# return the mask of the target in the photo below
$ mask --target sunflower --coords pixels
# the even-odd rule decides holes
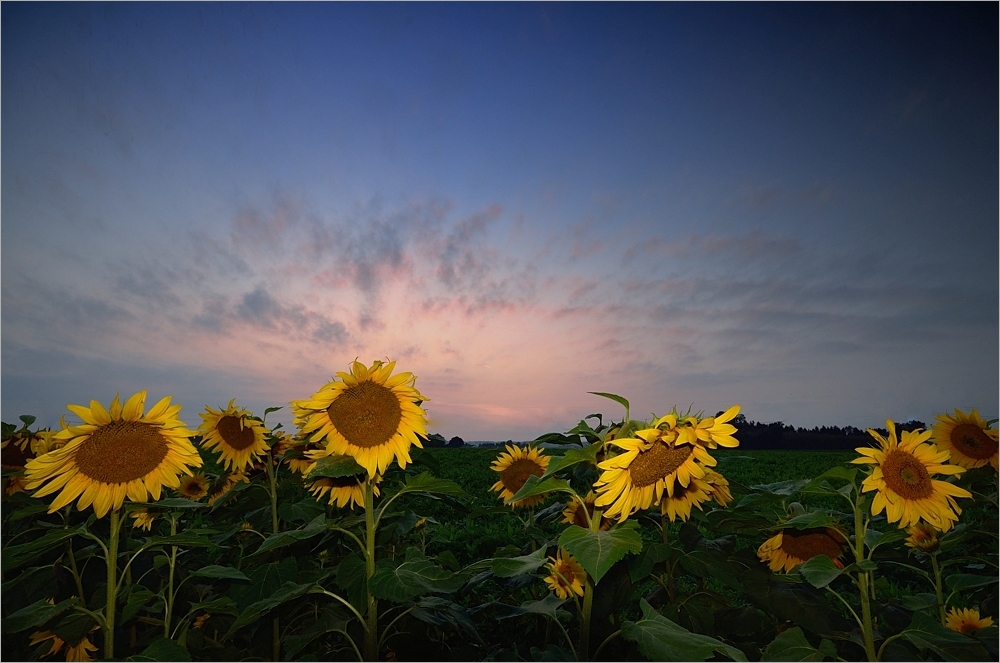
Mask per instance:
[[[84,636],[74,645],[67,647],[65,660],[68,662],[83,662],[90,663],[96,660],[90,657],[89,652],[97,651],[97,647],[91,643],[88,637]],[[59,652],[63,647],[65,643],[61,638],[51,631],[40,631],[32,634],[29,645],[33,645],[41,643],[47,640],[52,640],[49,650],[40,656],[46,657]],[[96,626],[91,631],[96,630]]]
[[[734,499],[729,488],[729,481],[721,474],[711,470],[707,470],[703,479],[710,487],[709,491],[711,498],[715,500],[723,508]]]
[[[204,420],[197,432],[203,436],[201,444],[204,448],[217,450],[225,464],[226,469],[244,471],[261,456],[267,452],[268,447],[265,439],[266,429],[261,421],[253,417],[248,410],[236,407],[233,398],[226,408],[216,411],[207,405],[204,412],[198,415]]]
[[[316,460],[308,455],[308,452],[324,452],[323,446],[304,442],[290,438],[288,447],[282,450],[281,459],[289,468],[293,472],[304,476],[308,473],[316,462]]]
[[[133,527],[138,527],[147,531],[151,530],[153,523],[155,519],[155,515],[150,512],[147,509],[141,508],[132,510],[129,514],[132,519],[134,520]]]
[[[584,596],[584,585],[587,580],[587,575],[579,562],[570,554],[560,547],[555,558],[548,558],[553,561],[545,566],[551,572],[544,580],[551,590],[561,599],[568,599],[573,595]]]
[[[55,433],[49,430],[41,430],[36,432],[24,431],[16,431],[0,443],[0,464],[3,470],[24,471],[26,462],[58,447],[59,443],[55,441]],[[9,495],[25,491],[26,479],[22,476],[7,476],[5,493]]]
[[[663,495],[660,502],[661,514],[668,516],[670,521],[674,522],[678,518],[682,521],[686,521],[690,518],[692,506],[702,510],[702,504],[712,500],[712,485],[700,478],[692,478],[687,486],[675,485],[672,490]]]
[[[492,490],[500,493],[500,497],[507,502],[509,506],[517,508],[534,506],[546,500],[546,495],[537,495],[513,502],[508,502],[524,485],[530,476],[542,476],[546,470],[551,458],[545,455],[536,447],[523,448],[511,445],[506,445],[506,453],[500,453],[496,459],[491,465],[491,469],[500,474],[500,479],[492,486]]]
[[[52,641],[49,650],[40,656],[49,656],[56,653],[61,650],[65,642],[51,631],[37,631],[31,635],[29,645],[35,645],[50,640]]]
[[[847,542],[840,533],[831,528],[810,528],[801,530],[783,529],[760,546],[757,553],[760,560],[768,564],[770,571],[777,572],[782,570],[789,572],[796,566],[818,555],[826,555],[839,568],[843,568],[843,564],[839,559],[847,549]]]
[[[899,522],[900,529],[907,527],[922,519],[942,532],[948,531],[961,513],[955,497],[970,498],[972,493],[950,483],[931,478],[935,474],[959,474],[965,471],[963,467],[947,463],[950,453],[928,442],[932,431],[902,431],[902,441],[897,440],[894,423],[889,419],[887,426],[889,437],[885,438],[875,431],[868,431],[880,444],[880,448],[856,448],[862,456],[851,461],[855,464],[874,464],[871,475],[862,482],[862,492],[877,491],[872,503],[871,515],[877,515],[885,509],[889,523]]]
[[[177,490],[178,493],[191,500],[199,500],[207,495],[210,481],[201,473],[196,473],[191,476],[182,479]]]
[[[905,545],[916,550],[926,553],[932,553],[937,551],[940,545],[940,541],[938,536],[938,532],[934,527],[924,521],[919,521],[906,529],[909,535],[905,541]]]
[[[97,651],[97,647],[91,643],[87,637],[83,637],[78,643],[68,648],[66,658],[66,662],[75,662],[92,663],[95,659],[90,656],[88,652]]]
[[[311,482],[309,490],[317,500],[321,500],[328,495],[328,503],[332,505],[335,503],[338,508],[357,505],[364,508],[364,494],[365,480],[370,475],[364,474],[350,476],[336,477],[321,477]],[[375,475],[372,486],[373,496],[378,497],[379,493],[378,484],[381,480],[381,476]]]
[[[582,509],[579,501],[575,499],[568,502],[562,513],[563,517],[562,522],[579,526],[585,529],[590,529],[590,520],[594,517],[595,507],[595,493],[591,490],[583,500],[586,507],[586,512]],[[606,530],[610,529],[611,521],[604,517],[602,512],[599,528],[602,530]]]
[[[202,459],[188,439],[193,434],[177,416],[182,406],[170,404],[171,396],[161,399],[144,415],[146,391],[142,390],[130,397],[123,405],[116,394],[108,411],[95,399],[89,406],[67,405],[68,409],[84,421],[78,426],[66,426],[53,438],[64,445],[27,462],[25,470],[26,488],[39,497],[61,491],[48,509],[51,514],[79,497],[78,510],[93,505],[96,516],[102,517],[110,510],[120,509],[126,497],[133,502],[145,502],[149,498],[159,501],[162,487],[178,488],[180,474],[191,474],[191,467],[201,467]]]
[[[954,415],[936,415],[937,422],[933,428],[933,440],[936,445],[949,451],[951,462],[969,469],[978,468],[989,463],[995,469],[1000,468],[998,461],[998,430],[989,428],[975,408],[968,414],[956,408]]]
[[[735,447],[739,445],[739,441],[732,435],[737,432],[736,427],[729,423],[739,413],[741,406],[736,404],[715,417],[702,418],[694,417],[687,417],[683,440],[704,445],[713,449],[719,446],[728,447]]]
[[[395,459],[403,469],[411,460],[409,452],[411,445],[422,447],[419,435],[426,436],[426,412],[419,406],[425,399],[413,385],[416,378],[408,372],[391,375],[396,363],[375,361],[370,368],[354,360],[350,373],[338,372],[337,379],[328,383],[309,399],[290,402],[297,428],[314,443],[324,442],[330,453],[350,455],[372,475],[384,473]]]
[[[240,482],[250,483],[250,479],[241,471],[234,471],[227,475],[218,482],[216,482],[218,486],[209,496],[207,503],[210,507],[226,495]]]
[[[951,608],[946,618],[946,626],[952,630],[967,635],[971,635],[980,629],[992,626],[993,622],[991,617],[980,618],[978,609],[961,609]]]
[[[604,514],[609,518],[617,515],[619,520],[623,521],[636,511],[648,508],[663,497],[664,492],[671,497],[676,486],[686,488],[693,478],[703,478],[706,466],[714,466],[716,462],[701,445],[676,443],[677,431],[671,427],[667,429],[654,428],[637,431],[636,438],[624,438],[611,442],[626,451],[597,465],[603,472],[595,484],[599,493],[595,503],[598,507],[610,506]]]

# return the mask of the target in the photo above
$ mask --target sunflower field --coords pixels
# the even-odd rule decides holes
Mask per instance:
[[[104,404],[70,405],[58,431],[33,428],[33,416],[2,427],[2,660],[242,661],[247,660],[475,660],[504,661],[674,660],[795,661],[998,660],[998,431],[975,410],[941,413],[931,430],[898,430],[891,420],[854,454],[810,455],[812,463],[831,461],[808,476],[754,477],[755,458],[738,450],[737,405],[715,415],[673,410],[645,421],[631,419],[628,399],[593,391],[614,403],[615,416],[589,415],[573,428],[495,450],[427,449],[427,417],[413,374],[395,371],[395,362],[354,363],[310,396],[290,403],[295,431],[266,423],[273,407],[257,415],[231,401],[224,408],[205,407],[198,430],[188,430],[170,396],[147,408],[145,391]]]

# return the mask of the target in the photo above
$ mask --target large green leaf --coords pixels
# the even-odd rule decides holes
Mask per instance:
[[[269,551],[315,537],[328,531],[325,513],[317,516],[303,527],[298,529],[281,532],[272,535],[262,542],[260,546],[251,556],[260,555]]]
[[[280,605],[291,600],[305,595],[318,588],[314,583],[305,583],[301,584],[289,581],[282,585],[267,598],[255,602],[246,607],[240,614],[223,637],[223,641],[229,638],[241,628],[250,624]]]
[[[463,574],[456,574],[441,568],[428,559],[418,557],[404,562],[394,569],[382,569],[375,572],[368,584],[370,593],[377,598],[400,602],[407,601],[423,594],[434,593],[451,593],[461,588],[470,577]]]
[[[551,592],[539,600],[525,602],[518,606],[512,606],[498,602],[494,602],[481,607],[489,607],[493,608],[497,619],[501,619],[528,614],[540,614],[555,619],[562,617],[568,617],[570,613],[559,609],[568,599],[559,599],[555,594]]]
[[[581,448],[571,448],[566,451],[564,455],[551,458],[547,469],[542,478],[548,477],[566,468],[583,462],[595,464],[597,455],[604,446],[594,443]]]
[[[323,477],[336,478],[360,475],[367,473],[365,468],[356,462],[353,456],[347,455],[339,455],[336,454],[319,459],[307,476],[307,482]]]
[[[79,603],[79,599],[74,597],[55,604],[50,604],[45,600],[41,600],[20,609],[3,619],[2,628],[3,633],[14,633],[34,627],[40,626],[51,619],[67,611],[74,605]]]
[[[799,571],[809,584],[815,587],[820,588],[827,586],[843,573],[843,570],[837,567],[829,557],[823,554],[818,554],[797,567]]]
[[[210,565],[196,569],[190,573],[191,576],[202,577],[217,579],[224,579],[250,581],[248,577],[236,568],[218,565]]]
[[[950,591],[955,592],[989,585],[998,582],[998,576],[985,576],[973,574],[954,574],[948,576],[945,580],[946,585]]]
[[[742,651],[713,638],[691,632],[659,614],[643,599],[639,599],[644,618],[636,622],[627,621],[622,624],[621,633],[622,637],[636,643],[641,654],[651,661],[706,661],[720,653],[736,661],[748,661]]]
[[[286,635],[282,637],[283,655],[286,660],[293,660],[311,642],[316,638],[327,633],[340,632],[349,638],[348,629],[349,619],[343,614],[344,610],[339,606],[328,606],[324,608],[313,622],[303,630],[293,635]]]
[[[823,638],[818,649],[814,647],[809,643],[800,627],[794,627],[779,634],[767,647],[763,653],[761,659],[767,661],[821,661],[825,658],[836,658],[837,652],[832,642]]]
[[[570,493],[574,492],[570,486],[569,482],[565,480],[550,476],[545,478],[541,478],[537,476],[529,476],[528,479],[515,495],[509,499],[505,500],[507,504],[538,495],[544,495],[554,492],[561,492]]]
[[[151,661],[179,661],[184,662],[191,661],[191,656],[187,649],[175,641],[160,636],[155,640],[140,653],[124,659],[126,661],[142,662]]]
[[[922,612],[913,614],[913,619],[910,626],[901,633],[902,637],[916,646],[922,651],[930,651],[946,661],[987,660],[984,656],[986,652],[981,643],[972,638],[942,626],[938,620]]]
[[[865,538],[865,544],[870,550],[874,550],[878,546],[902,540],[908,537],[906,530],[896,528],[881,532],[877,530],[869,528],[866,533]]]
[[[811,511],[791,518],[782,523],[779,527],[784,528],[806,529],[822,527],[832,527],[839,523],[827,513],[822,511]]]
[[[653,570],[655,565],[668,559],[671,553],[672,549],[671,545],[667,543],[645,543],[641,552],[629,559],[629,572],[632,582],[637,583],[645,579]]]
[[[296,560],[292,557],[287,557],[278,562],[274,562],[258,566],[249,573],[250,584],[231,585],[229,594],[241,611],[245,610],[249,605],[269,598],[282,584],[297,579],[299,569]]]
[[[194,501],[186,498],[175,497],[173,498],[165,498],[155,502],[151,502],[144,505],[138,504],[138,508],[145,508],[154,507],[157,509],[164,509],[168,510],[177,509],[184,509],[205,508],[209,505],[203,502]]]
[[[438,478],[427,472],[414,476],[408,476],[404,485],[396,491],[387,491],[387,496],[408,493],[419,493],[431,496],[441,495],[463,499],[471,499],[470,495],[458,484],[454,481]]]
[[[768,494],[786,496],[794,494],[798,492],[808,484],[810,480],[790,480],[767,484],[750,485],[751,490]]]
[[[494,575],[504,578],[512,577],[532,573],[545,564],[547,560],[545,553],[545,548],[539,548],[538,550],[528,555],[511,558],[494,558],[492,561],[492,570]]]
[[[28,562],[37,561],[38,556],[52,549],[64,541],[80,534],[86,529],[84,525],[74,528],[52,530],[30,542],[4,548],[0,568],[6,573]]]
[[[588,393],[610,399],[622,405],[628,413],[630,406],[628,400],[621,396],[614,394],[603,392],[588,392]]]
[[[627,521],[607,531],[594,532],[575,525],[570,526],[560,535],[559,544],[575,557],[591,577],[596,585],[612,566],[627,554],[641,552],[643,543],[639,534],[637,524],[633,521]]]
[[[809,482],[802,490],[809,492],[828,492],[827,488],[832,488],[829,483],[831,480],[844,481],[852,485],[855,483],[858,469],[841,466],[831,468]]]

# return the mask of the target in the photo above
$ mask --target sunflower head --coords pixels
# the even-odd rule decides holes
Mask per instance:
[[[586,507],[585,511],[578,500],[574,499],[568,502],[562,513],[563,517],[561,522],[576,525],[585,529],[590,529],[590,520],[594,517],[595,509],[595,501],[596,497],[592,489],[583,500]],[[606,530],[610,529],[611,521],[604,517],[602,512],[599,528],[602,530]]]
[[[872,504],[872,516],[885,510],[888,523],[899,523],[899,527],[904,528],[923,520],[943,532],[949,531],[961,512],[955,498],[970,498],[971,493],[949,482],[935,479],[934,475],[958,475],[966,470],[962,467],[948,463],[949,452],[928,442],[932,432],[919,430],[902,432],[902,439],[897,439],[894,422],[887,420],[888,438],[873,430],[868,431],[879,444],[878,448],[862,447],[855,450],[862,455],[851,463],[873,465],[870,475],[862,482],[862,492],[876,491]]]
[[[358,506],[364,509],[365,503],[365,483],[370,477],[364,472],[363,474],[339,477],[320,477],[312,481],[309,486],[309,490],[317,500],[327,499],[329,504],[335,504],[339,508]],[[378,486],[382,476],[376,475],[372,479],[373,496],[378,497],[380,493]]]
[[[506,501],[510,500],[524,485],[531,476],[543,476],[551,459],[536,447],[523,448],[512,445],[506,445],[506,451],[499,454],[497,458],[491,465],[491,469],[499,473],[500,479],[492,486],[492,490],[499,493],[501,498]],[[547,495],[537,495],[513,502],[508,502],[509,506],[516,508],[524,508],[534,506],[546,500]]]
[[[711,470],[707,470],[703,479],[709,486],[709,495],[722,507],[726,507],[733,499],[729,486],[728,480],[721,474]]]
[[[905,545],[916,550],[929,554],[937,551],[940,546],[939,533],[934,527],[927,523],[920,521],[907,528],[908,537],[905,541]]]
[[[788,528],[781,530],[758,548],[758,556],[761,561],[768,564],[771,571],[776,572],[783,570],[788,573],[796,566],[818,555],[826,555],[839,568],[843,568],[843,563],[839,559],[847,549],[848,544],[841,534],[832,528],[813,528],[798,530]]]
[[[994,469],[998,469],[998,429],[990,428],[974,408],[968,415],[957,407],[954,414],[937,415],[933,431],[933,441],[938,447],[949,450],[951,462],[972,470],[990,463]]]
[[[683,426],[680,437],[681,441],[696,444],[700,444],[713,449],[719,446],[728,447],[735,447],[739,445],[738,440],[733,436],[737,431],[736,427],[729,423],[739,413],[741,406],[735,405],[714,417],[688,416],[682,419]]]
[[[636,437],[613,440],[612,445],[619,447],[623,452],[598,464],[603,473],[595,483],[598,493],[595,503],[597,507],[609,506],[604,515],[623,521],[637,511],[645,509],[660,501],[665,493],[671,497],[676,487],[686,488],[693,478],[703,478],[707,467],[714,466],[716,462],[702,445],[681,443],[677,439],[676,431],[669,427],[644,429],[636,432]]]
[[[980,618],[978,609],[957,609],[953,607],[949,611],[946,618],[946,627],[952,630],[967,635],[972,635],[980,629],[992,626],[993,622],[991,617]]]
[[[546,565],[550,573],[545,579],[546,585],[561,599],[567,599],[574,595],[583,597],[584,593],[584,586],[587,581],[587,575],[580,563],[570,554],[560,547],[555,558],[548,558],[552,561]]]
[[[672,523],[679,518],[684,523],[690,518],[692,506],[702,510],[702,504],[712,500],[712,487],[708,482],[698,478],[692,478],[687,486],[675,485],[672,491],[663,495],[660,502],[661,514],[667,516]]]
[[[140,508],[130,511],[129,515],[133,520],[133,526],[148,531],[150,531],[155,520],[155,515],[145,508]]]
[[[201,445],[207,449],[218,451],[226,469],[244,471],[267,452],[266,431],[264,424],[247,410],[236,406],[233,398],[225,409],[215,410],[208,406],[199,415],[203,421],[197,432],[202,436]]]
[[[355,360],[349,373],[337,372],[337,379],[328,383],[310,398],[290,403],[296,425],[313,443],[322,444],[332,453],[352,456],[370,475],[383,474],[395,460],[403,469],[411,460],[409,452],[412,445],[423,447],[419,436],[426,436],[426,413],[419,405],[427,399],[414,387],[415,377],[409,371],[392,375],[396,363],[376,361],[369,367]]]
[[[203,473],[196,473],[191,476],[184,477],[176,491],[181,495],[191,500],[200,500],[208,494],[210,482]]]
[[[79,498],[78,509],[82,510],[93,504],[96,516],[103,517],[109,510],[121,508],[126,497],[132,502],[145,502],[150,498],[159,501],[163,487],[178,488],[180,474],[191,475],[191,467],[200,467],[203,461],[188,438],[193,434],[178,417],[181,405],[171,405],[171,396],[164,397],[144,414],[146,391],[139,391],[122,404],[116,394],[108,410],[95,400],[89,406],[67,405],[68,409],[83,420],[80,425],[66,425],[53,437],[53,444],[61,446],[28,461],[25,467],[26,488],[39,498],[59,491],[48,510],[52,513]]]

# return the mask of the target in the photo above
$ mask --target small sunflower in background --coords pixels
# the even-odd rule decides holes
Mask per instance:
[[[574,595],[582,597],[584,593],[584,586],[587,580],[587,575],[580,563],[570,554],[560,547],[555,558],[550,558],[551,562],[545,566],[551,572],[544,580],[551,590],[561,599],[567,599]]]
[[[585,529],[590,529],[590,519],[594,518],[595,508],[595,494],[592,489],[583,500],[586,508],[585,512],[578,500],[574,499],[568,502],[562,513],[563,517],[561,522],[581,527]],[[611,521],[602,515],[599,529],[604,530],[610,529]]]
[[[740,442],[732,435],[737,432],[737,428],[728,422],[737,416],[741,408],[741,405],[735,405],[714,417],[701,418],[693,417],[687,418],[686,434],[681,441],[687,441],[692,444],[697,443],[713,449],[720,446],[732,448],[738,446]]]
[[[392,375],[396,363],[376,361],[369,367],[355,360],[349,373],[337,372],[337,379],[326,384],[310,398],[290,402],[297,428],[313,443],[322,444],[333,454],[350,455],[373,476],[383,474],[395,460],[403,469],[411,461],[410,446],[423,447],[419,436],[426,436],[426,413],[419,405],[427,399],[414,387],[415,377],[407,371]]]
[[[789,528],[783,529],[760,546],[757,553],[760,560],[768,565],[772,572],[784,571],[789,572],[795,567],[819,555],[826,555],[839,568],[844,568],[839,558],[847,551],[847,542],[837,530],[823,527],[798,530]]]
[[[181,495],[191,500],[200,500],[208,494],[210,482],[202,473],[196,473],[191,476],[184,477],[176,491]]]
[[[26,489],[36,491],[33,496],[40,497],[59,492],[47,511],[52,513],[79,498],[77,507],[80,511],[92,505],[99,519],[110,511],[120,509],[126,497],[134,503],[160,499],[162,487],[178,488],[180,474],[191,475],[191,467],[201,467],[202,459],[188,438],[193,434],[178,417],[181,405],[171,405],[171,396],[163,398],[144,414],[146,390],[133,395],[123,405],[116,394],[108,410],[95,400],[89,406],[67,405],[68,409],[82,419],[82,425],[66,426],[54,436],[54,442],[63,446],[28,461],[25,467]]]
[[[611,443],[625,451],[597,465],[603,472],[595,484],[598,494],[595,504],[599,507],[609,507],[604,514],[609,518],[617,516],[622,522],[637,511],[649,508],[663,497],[665,491],[670,498],[676,486],[686,488],[693,478],[703,478],[707,467],[715,466],[716,462],[701,445],[677,443],[678,433],[673,427],[644,429],[636,432],[636,438],[614,439]]]
[[[213,506],[216,502],[224,497],[239,483],[251,483],[249,478],[243,471],[233,471],[218,480],[212,490],[207,501],[208,506]]]
[[[4,471],[23,471],[28,461],[58,447],[52,431],[44,430],[37,432],[25,431],[17,431],[0,441],[0,465]],[[12,495],[25,490],[26,480],[23,476],[10,476],[6,478],[5,494]]]
[[[971,493],[953,484],[932,478],[935,474],[950,475],[962,474],[966,468],[948,463],[949,452],[928,442],[932,431],[903,431],[901,440],[897,439],[894,423],[889,419],[886,423],[889,434],[888,439],[869,428],[868,433],[880,444],[879,448],[860,447],[855,450],[863,456],[850,461],[855,464],[869,464],[874,466],[869,477],[862,483],[862,492],[877,491],[873,499],[871,513],[877,515],[885,510],[888,523],[898,523],[901,529],[923,520],[943,532],[947,532],[958,519],[961,509],[954,498],[971,498]]]
[[[916,550],[929,554],[937,551],[940,546],[939,533],[934,527],[924,521],[920,521],[915,524],[907,528],[908,537],[905,541],[905,545]]]
[[[500,479],[492,486],[492,490],[499,493],[501,498],[505,501],[510,500],[524,485],[531,476],[543,476],[551,459],[536,447],[523,448],[511,445],[505,445],[506,452],[499,454],[490,467],[500,474]],[[525,508],[537,505],[546,499],[547,495],[537,495],[513,502],[508,502],[509,506],[517,508]]]
[[[321,456],[324,450],[322,446],[316,444],[304,442],[293,438],[288,438],[289,442],[287,448],[282,449],[281,457],[283,461],[292,472],[305,476],[317,461],[308,454],[313,451],[314,456],[318,451]]]
[[[66,648],[66,662],[79,662],[92,663],[95,659],[90,656],[89,652],[97,651],[97,647],[90,642],[89,638],[85,635],[75,644]],[[52,631],[40,631],[33,633],[30,637],[29,645],[35,645],[50,640],[52,641],[48,651],[41,656],[49,656],[58,652],[63,648],[66,643]],[[90,630],[93,632],[96,627]]]
[[[339,477],[320,477],[311,482],[308,488],[318,501],[326,498],[329,504],[335,504],[339,508],[358,506],[364,508],[364,487],[369,475],[365,474]],[[372,490],[374,497],[378,497],[380,493],[378,487],[381,477],[376,475],[373,480]]]
[[[953,607],[949,611],[947,615],[945,625],[951,630],[970,636],[980,629],[992,626],[993,622],[991,617],[980,618],[979,609],[957,609]]]
[[[660,502],[661,514],[667,516],[672,523],[678,519],[685,522],[690,518],[692,507],[702,510],[702,504],[712,500],[712,485],[702,479],[692,478],[687,486],[675,485],[672,490],[663,494]]]
[[[973,469],[990,464],[995,469],[1000,468],[998,460],[998,429],[990,428],[974,408],[968,414],[956,408],[954,415],[949,413],[936,415],[936,422],[933,428],[933,442],[939,447],[950,452],[950,461],[967,469]]]
[[[726,507],[727,504],[734,500],[730,491],[729,482],[722,474],[711,470],[706,470],[705,476],[701,479],[710,486],[710,496],[722,507]]]
[[[236,399],[232,399],[226,408],[217,411],[206,405],[205,412],[198,414],[204,420],[198,430],[199,434],[203,436],[201,446],[207,449],[213,449],[219,452],[220,458],[228,470],[244,471],[267,452],[266,434],[267,430],[261,421],[253,417],[249,411],[234,405]]]
[[[138,509],[134,509],[128,514],[133,520],[133,526],[148,531],[150,531],[155,520],[155,515],[145,508]]]

